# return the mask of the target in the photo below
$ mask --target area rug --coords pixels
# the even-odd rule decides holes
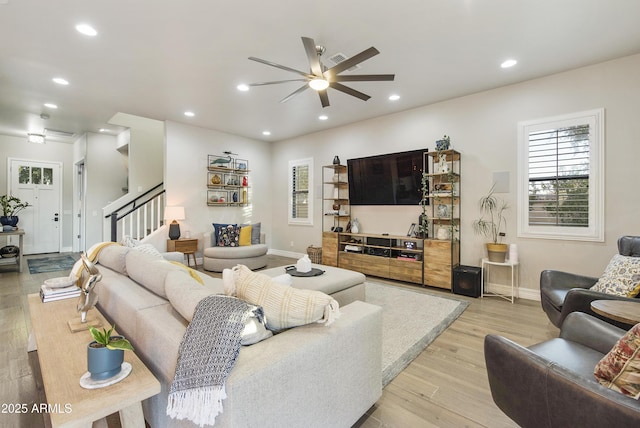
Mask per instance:
[[[30,274],[34,274],[61,271],[65,270],[70,271],[76,260],[72,257],[68,255],[63,256],[51,256],[27,259]]]
[[[469,304],[469,302],[452,298],[439,297],[373,281],[366,280],[366,302],[383,307],[382,359],[383,377],[383,386],[387,385],[463,312]]]

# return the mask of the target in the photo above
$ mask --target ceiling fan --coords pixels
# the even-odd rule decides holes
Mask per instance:
[[[249,57],[250,60],[258,62],[300,75],[304,78],[264,82],[250,84],[247,86],[260,86],[284,83],[296,81],[304,81],[304,85],[284,98],[279,102],[285,102],[309,88],[316,89],[323,108],[330,105],[327,92],[329,87],[365,101],[372,97],[344,85],[340,82],[369,81],[394,81],[395,74],[340,75],[340,73],[353,67],[380,53],[375,47],[371,47],[352,57],[347,59],[328,69],[321,61],[321,56],[326,49],[322,46],[316,45],[313,39],[306,37],[301,37],[306,52],[310,67],[310,72],[301,71],[269,61],[254,57]]]

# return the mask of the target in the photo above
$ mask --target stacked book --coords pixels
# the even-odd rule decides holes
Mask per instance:
[[[42,284],[40,292],[40,296],[43,303],[59,300],[77,297],[81,294],[81,289],[74,284],[69,286],[63,287],[53,288],[45,284]]]

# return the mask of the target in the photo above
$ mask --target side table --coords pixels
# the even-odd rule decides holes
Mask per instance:
[[[596,313],[618,322],[633,325],[640,323],[640,302],[613,300],[594,300],[590,305],[592,310]]]
[[[481,297],[488,296],[494,296],[503,298],[509,301],[513,304],[516,296],[517,289],[519,286],[519,263],[514,261],[514,263],[507,261],[502,263],[490,261],[483,257],[481,265],[482,270],[481,277],[481,287],[482,293]],[[485,288],[485,278],[490,279],[490,266],[500,266],[509,267],[511,270],[511,291],[510,295],[506,295],[493,292],[488,292]]]
[[[119,412],[122,427],[132,428],[145,426],[141,402],[146,399],[159,393],[161,389],[160,383],[137,356],[134,351],[125,351],[125,361],[131,363],[132,371],[128,376],[119,382],[104,388],[86,390],[80,386],[80,379],[87,370],[87,346],[93,339],[88,329],[72,334],[67,324],[69,320],[80,316],[76,310],[76,298],[43,303],[37,293],[28,295],[28,302],[33,332],[35,338],[47,404],[61,410],[49,412],[52,427],[91,427],[94,421],[99,421],[115,412]],[[109,324],[95,307],[91,310],[104,326]]]
[[[18,236],[19,238],[18,249],[19,247],[19,253],[16,261],[19,272],[23,272],[23,267],[24,263],[23,254],[24,249],[23,244],[23,238],[25,233],[24,229],[17,229],[12,231],[0,231],[0,236]]]
[[[196,259],[195,254],[198,248],[198,240],[194,238],[181,238],[176,240],[167,240],[167,251],[172,252],[176,251],[181,252],[187,257],[187,265],[191,268],[190,261],[191,255],[193,258],[195,269],[197,269],[197,263]]]

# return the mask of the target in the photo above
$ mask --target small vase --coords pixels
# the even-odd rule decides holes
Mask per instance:
[[[333,165],[340,165],[340,161],[339,156],[335,155],[333,161]]]
[[[354,218],[351,225],[351,232],[356,234],[359,233],[360,229],[359,220],[358,222],[357,218]]]
[[[110,378],[116,375],[120,372],[122,364],[124,360],[124,351],[121,349],[111,350],[105,347],[93,347],[90,345],[98,343],[94,341],[87,346],[87,368],[91,375],[91,379],[96,380],[102,380]]]
[[[19,220],[19,216],[0,216],[0,222],[3,226],[7,226],[16,227],[17,224]]]

